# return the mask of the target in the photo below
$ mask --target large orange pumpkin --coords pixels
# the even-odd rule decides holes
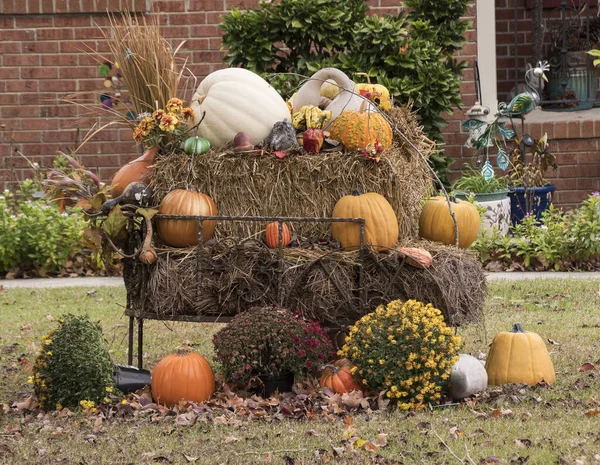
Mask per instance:
[[[273,222],[267,225],[265,234],[267,246],[272,249],[278,248],[279,240],[279,235],[278,222]],[[282,223],[282,236],[281,241],[282,243],[282,247],[286,247],[291,241],[291,235],[288,227],[286,223]]]
[[[133,182],[142,182],[147,183],[149,167],[154,163],[154,157],[158,151],[158,147],[152,147],[146,151],[143,155],[120,168],[114,176],[111,182],[112,187],[111,192],[112,197],[115,198],[121,195],[126,187]]]
[[[364,150],[375,148],[376,142],[385,150],[389,149],[392,144],[392,129],[390,125],[383,115],[377,112],[366,112],[363,105],[360,110],[347,110],[341,113],[331,124],[329,129],[331,139],[341,142],[344,147],[347,151]]]
[[[320,378],[319,385],[325,387],[329,388],[334,392],[340,394],[351,392],[356,390],[363,391],[364,387],[355,380],[351,373],[352,363],[347,359],[340,359],[331,365],[327,365]]]
[[[454,222],[450,214],[449,208],[445,197],[441,196],[433,197],[426,201],[419,219],[419,233],[421,238],[449,245],[455,245],[455,231]],[[480,226],[480,217],[477,208],[469,202],[465,201],[452,199],[451,203],[453,212],[456,218],[458,228],[459,242],[458,247],[467,249],[476,240]]]
[[[209,399],[215,390],[215,381],[213,372],[207,360],[199,354],[191,352],[184,348],[180,348],[178,353],[167,356],[158,363],[152,373],[152,379],[151,386],[152,394],[156,402],[170,407],[176,405],[182,400],[197,402],[202,402]]]
[[[371,244],[375,250],[383,251],[394,246],[398,239],[399,230],[398,221],[393,208],[384,197],[376,193],[370,193],[362,194],[358,191],[354,191],[352,195],[348,195],[341,198],[333,208],[332,218],[365,218],[365,225],[364,244]],[[331,226],[332,236],[340,242],[341,246],[347,250],[356,250],[360,244],[360,225],[356,223],[344,222],[333,222]]]
[[[177,189],[168,193],[163,199],[159,207],[159,214],[201,216],[216,216],[217,210],[215,203],[209,196],[201,193],[181,189]],[[198,221],[194,220],[166,219],[157,219],[157,226],[158,233],[164,242],[168,245],[175,247],[181,247],[194,246],[198,244]],[[202,238],[204,242],[210,239],[213,235],[216,224],[216,220],[206,220],[202,222]]]

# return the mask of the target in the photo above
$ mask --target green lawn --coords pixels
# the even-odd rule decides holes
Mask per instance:
[[[443,407],[415,414],[362,410],[348,413],[353,419],[356,437],[374,442],[380,433],[387,434],[387,446],[376,452],[346,448],[344,414],[315,416],[311,421],[288,420],[284,415],[248,416],[241,410],[221,409],[212,416],[204,413],[194,426],[186,425],[181,415],[161,417],[149,413],[102,421],[77,412],[58,418],[56,413],[41,415],[17,413],[9,406],[31,393],[24,366],[33,361],[40,336],[53,327],[53,319],[66,312],[85,313],[101,322],[115,362],[126,363],[127,318],[123,316],[124,291],[116,288],[37,290],[5,290],[0,296],[0,402],[4,403],[0,419],[0,464],[127,464],[150,463],[196,464],[295,463],[402,464],[474,463],[585,464],[600,463],[600,415],[591,415],[600,404],[600,383],[595,372],[579,372],[582,363],[600,364],[600,295],[598,281],[578,281],[541,280],[491,284],[484,322],[458,329],[470,354],[486,353],[495,332],[509,329],[516,320],[546,340],[557,372],[557,383],[551,387],[508,386],[490,389],[476,401],[459,407]],[[145,327],[145,366],[151,367],[185,340],[210,359],[212,355],[211,338],[217,325],[147,321]]]

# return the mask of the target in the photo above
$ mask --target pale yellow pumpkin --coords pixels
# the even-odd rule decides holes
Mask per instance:
[[[493,385],[500,385],[508,383],[523,383],[534,385],[542,381],[552,385],[555,381],[555,372],[553,364],[543,339],[538,334],[531,332],[525,332],[520,324],[516,322],[511,332],[499,332],[494,338],[490,348],[485,367],[488,375],[488,384]]]
[[[357,190],[351,195],[347,195],[338,200],[333,210],[332,218],[365,218],[364,244],[373,245],[375,250],[384,251],[395,246],[398,239],[399,229],[397,217],[390,203],[382,195],[375,193],[360,194]],[[360,225],[356,223],[344,222],[334,222],[331,227],[333,237],[338,240],[345,250],[356,250],[360,245]]]
[[[419,233],[421,238],[449,245],[455,245],[455,231],[454,222],[451,216],[448,204],[444,196],[437,196],[431,198],[426,201],[419,219]],[[476,240],[480,227],[480,217],[477,208],[472,204],[468,202],[460,200],[452,199],[450,203],[458,225],[459,243],[459,248],[467,248]]]

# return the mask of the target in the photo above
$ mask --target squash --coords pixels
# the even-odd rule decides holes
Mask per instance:
[[[409,247],[403,247],[398,249],[398,254],[404,258],[407,264],[415,268],[425,269],[431,267],[433,259],[431,254],[426,250],[421,248]]]
[[[331,112],[331,120],[321,129],[327,129],[339,116],[342,112],[350,110],[359,110],[364,102],[368,103],[366,108],[368,112],[378,112],[376,105],[370,104],[365,98],[360,95],[356,89],[356,84],[343,72],[336,68],[323,68],[315,73],[302,86],[295,95],[292,100],[293,109],[292,114],[297,113],[303,107],[307,105],[312,105],[316,107],[321,106],[321,90],[323,83],[329,80],[333,80],[339,88],[339,92],[331,102],[325,106],[324,110]]]
[[[209,196],[201,193],[181,189],[177,189],[170,192],[165,196],[160,204],[158,214],[175,215],[208,216],[216,216],[217,210],[215,203]],[[198,244],[198,221],[190,219],[189,220],[179,219],[166,219],[158,218],[156,224],[158,233],[162,240],[168,245],[175,247],[183,247],[194,246]],[[204,242],[210,239],[213,235],[216,224],[216,220],[206,220],[202,222],[202,238]]]
[[[379,113],[369,112],[365,112],[365,104],[364,102],[359,110],[347,110],[342,113],[337,118],[330,126],[330,138],[341,142],[347,151],[363,150],[372,151],[377,145],[381,146],[384,151],[390,148],[392,144],[392,128],[384,116]]]
[[[419,220],[419,233],[421,238],[449,245],[455,245],[455,232],[454,223],[449,211],[449,207],[444,196],[436,196],[427,200],[421,213]],[[453,212],[456,218],[458,229],[460,248],[467,248],[476,240],[480,226],[480,217],[477,208],[469,202],[451,198]]]
[[[349,360],[344,358],[333,363],[333,365],[326,365],[319,381],[320,386],[330,388],[334,393],[341,394],[356,391],[363,391],[364,387],[360,383],[356,381],[351,373],[352,364]]]
[[[176,405],[182,400],[194,402],[202,402],[208,400],[215,391],[215,381],[213,371],[205,358],[184,348],[180,348],[177,354],[170,355],[162,359],[156,366],[152,373],[151,390],[153,396],[157,403],[171,407]]]
[[[278,222],[273,222],[267,225],[265,234],[266,238],[266,243],[269,248],[274,249],[278,248],[279,240],[279,231]],[[288,227],[286,223],[282,223],[282,237],[281,239],[282,247],[286,247],[291,241],[291,235]]]
[[[536,333],[524,331],[520,323],[516,323],[510,332],[501,332],[496,334],[492,342],[485,366],[488,376],[488,384],[493,385],[499,385],[507,383],[523,383],[534,385],[542,381],[552,385],[555,381],[555,372],[553,364],[543,339]]]
[[[276,122],[290,119],[290,112],[285,102],[274,88],[266,81],[256,74],[248,70],[240,68],[227,68],[210,73],[200,84],[192,99],[191,107],[194,111],[195,124],[199,123],[205,113],[204,118],[198,128],[198,135],[208,139],[212,147],[220,148],[232,141],[237,133],[244,132],[254,143],[258,143],[267,137]]]
[[[384,197],[376,193],[361,194],[357,189],[352,194],[343,197],[335,204],[332,215],[333,218],[365,218],[364,245],[372,244],[375,251],[382,251],[394,247],[398,239],[399,230],[398,221],[393,208]],[[356,223],[344,222],[333,222],[331,226],[333,237],[338,240],[343,248],[347,250],[356,250],[360,244],[360,225]]]
[[[156,146],[145,151],[143,155],[121,167],[113,177],[111,184],[111,194],[113,198],[119,197],[130,183],[135,182],[142,182],[147,183],[149,167],[154,164],[154,158],[157,153],[159,148]]]
[[[356,85],[356,91],[361,95],[366,97],[380,106],[382,110],[386,111],[386,112],[391,110],[392,102],[389,91],[385,86],[378,84],[371,84],[370,77],[367,73],[356,73],[356,75],[362,75],[367,77],[367,83],[360,83]]]
[[[187,138],[184,143],[184,152],[189,155],[199,155],[208,152],[210,149],[210,143],[207,139],[197,136]]]

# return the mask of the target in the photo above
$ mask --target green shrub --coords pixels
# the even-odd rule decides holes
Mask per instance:
[[[25,269],[35,269],[41,273],[57,271],[64,267],[66,262],[83,249],[80,240],[86,223],[79,212],[68,210],[64,213],[60,212],[54,204],[48,204],[42,200],[28,200],[23,196],[17,197],[8,191],[4,191],[4,195],[0,196],[0,272],[6,272],[13,268],[18,267]]]
[[[59,319],[59,327],[42,337],[42,345],[35,362],[30,380],[32,382],[41,407],[46,410],[60,409],[65,406],[72,409],[81,406],[85,410],[91,409],[97,404],[110,401],[107,396],[114,390],[113,365],[105,345],[100,325],[90,321],[87,316],[77,316],[68,313]]]
[[[565,212],[553,206],[542,214],[541,222],[536,221],[535,217],[527,216],[521,223],[511,227],[511,236],[504,237],[495,231],[489,236],[480,236],[471,247],[479,254],[480,259],[484,264],[493,261],[499,261],[510,267],[514,262],[521,263],[525,269],[548,268],[558,270],[564,267],[584,265],[592,258],[598,259],[600,255],[600,195],[595,193],[583,202],[580,208]]]
[[[464,34],[470,23],[461,19],[467,11],[468,0],[406,0],[403,4],[409,8],[396,16],[367,16],[368,9],[364,0],[284,0],[280,2],[260,2],[258,9],[243,13],[236,8],[223,18],[223,46],[229,50],[226,60],[229,65],[248,68],[264,76],[286,97],[290,96],[301,82],[302,77],[326,66],[337,67],[351,76],[357,72],[367,72],[375,83],[384,84],[399,103],[414,103],[428,137],[442,143],[441,129],[447,124],[442,116],[461,104],[459,89],[460,80],[465,63],[457,61],[452,54],[465,43]],[[431,161],[440,176],[445,180],[451,160],[440,152],[432,156]],[[272,78],[270,73],[296,73]]]

